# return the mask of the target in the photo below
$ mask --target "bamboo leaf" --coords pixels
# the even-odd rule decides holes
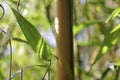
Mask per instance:
[[[120,7],[119,7],[115,9],[112,13],[107,19],[105,22],[107,23],[114,18],[119,15],[120,11]]]
[[[93,64],[94,64],[105,54],[106,54],[108,50],[120,40],[119,33],[120,35],[120,24],[116,26],[108,35],[108,36],[105,37],[103,44],[100,49],[97,55]]]
[[[12,38],[12,40],[13,40],[24,43],[29,44],[28,42],[19,38]]]
[[[117,61],[115,64],[115,66],[119,66],[120,68],[120,61]]]
[[[13,13],[17,20],[18,24],[19,24],[22,31],[25,37],[34,51],[36,52],[34,53],[37,53],[40,57],[41,58],[44,60],[50,60],[51,56],[50,50],[48,49],[50,49],[44,39],[40,34],[36,28],[26,19],[18,12],[17,12],[15,9],[11,8]]]
[[[90,25],[102,22],[101,20],[91,20],[87,21],[78,25],[74,26],[73,29],[73,34],[75,35],[79,32],[83,30],[85,28],[90,26]]]

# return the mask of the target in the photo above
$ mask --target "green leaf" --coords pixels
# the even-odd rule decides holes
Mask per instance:
[[[106,52],[120,40],[120,35],[119,37],[120,31],[120,24],[116,26],[105,38],[103,44],[100,49],[97,55],[93,64],[95,64]]]
[[[48,49],[50,49],[45,41],[36,28],[27,20],[18,12],[14,9],[12,8],[11,8],[17,20],[18,24],[19,24],[22,31],[25,37],[32,48],[35,52],[36,53],[41,57],[39,58],[42,58],[44,60],[50,60],[51,56],[50,50]]]
[[[12,40],[13,40],[24,43],[29,44],[28,42],[19,38],[12,38]]]
[[[117,61],[115,64],[115,66],[119,66],[120,68],[120,61]]]
[[[73,33],[75,36],[78,32],[82,31],[85,27],[91,26],[89,25],[95,24],[103,21],[99,20],[90,20],[88,21],[87,21],[78,25],[74,26],[73,29]]]
[[[107,19],[105,22],[107,23],[114,18],[119,15],[120,11],[120,7],[119,7],[115,9],[112,13]]]

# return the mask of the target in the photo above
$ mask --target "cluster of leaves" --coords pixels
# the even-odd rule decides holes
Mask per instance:
[[[94,63],[96,62],[106,53],[107,53],[108,50],[110,50],[110,48],[119,42],[120,38],[118,34],[120,34],[120,24],[116,25],[118,26],[115,26],[105,38],[102,46],[101,47],[101,48],[97,56],[96,57],[95,62],[92,64],[96,64]],[[115,18],[117,16],[119,16],[120,11],[120,7],[119,7],[115,9],[105,22],[107,23],[111,20]],[[117,66],[118,66],[118,65],[117,64]]]
[[[24,70],[28,69],[26,68],[31,68],[36,66],[41,67],[45,67],[47,69],[45,73],[46,74],[44,74],[42,79],[44,79],[46,75],[49,71],[51,64],[51,60],[53,56],[51,52],[50,48],[48,44],[45,40],[41,35],[37,29],[24,17],[19,13],[19,11],[17,11],[18,9],[19,10],[19,5],[17,5],[17,9],[17,10],[15,10],[15,9],[10,6],[11,9],[14,15],[17,20],[18,24],[19,24],[22,31],[27,41],[23,40],[19,38],[14,38],[12,39],[20,42],[24,42],[31,46],[32,50],[33,48],[34,53],[36,53],[38,55],[39,59],[47,62],[47,64],[43,64],[43,65],[39,63],[40,64],[36,65],[26,66],[15,72],[16,73],[11,74],[12,72],[12,62],[15,62],[13,61],[12,60],[12,52],[11,53],[10,58],[10,73],[9,80],[10,80],[15,77],[17,77],[15,76],[21,73],[21,80],[23,79],[23,74]],[[10,45],[11,51],[12,51],[12,50],[11,46],[12,48],[11,42]],[[4,79],[4,77],[1,77],[0,79]],[[4,9],[2,5],[3,11]],[[19,1],[18,4],[20,4]],[[2,15],[1,19],[3,17]],[[0,75],[3,76],[3,74]],[[4,14],[4,11],[3,12]]]
[[[103,69],[101,69],[102,67],[105,68],[103,64],[103,66],[99,68],[101,72],[101,75],[102,75],[100,79],[101,80],[105,78],[105,79],[109,79],[109,76],[107,77],[108,72],[112,71],[109,69],[109,67],[113,69],[112,70],[115,69],[119,72],[119,59],[113,60],[114,59],[110,60],[110,58],[113,58],[116,53],[114,52],[113,56],[108,56],[109,54],[106,53],[110,53],[111,49],[117,45],[119,45],[120,37],[119,38],[120,30],[120,26],[119,22],[116,23],[117,19],[118,21],[120,11],[120,7],[107,7],[109,6],[109,2],[105,2],[104,0],[98,1],[91,1],[93,0],[86,2],[87,3],[83,5],[81,0],[81,5],[82,9],[80,8],[78,8],[82,11],[83,9],[83,13],[81,12],[81,13],[79,11],[79,15],[80,14],[85,16],[80,16],[76,14],[74,15],[81,18],[83,18],[83,20],[87,18],[87,21],[83,21],[83,23],[81,23],[82,21],[80,18],[81,22],[77,21],[75,17],[76,24],[74,26],[74,33],[75,37],[77,34],[80,38],[80,40],[77,40],[78,49],[82,50],[82,48],[80,49],[79,47],[83,47],[83,52],[85,53],[78,53],[77,56],[81,56],[81,54],[88,57],[90,52],[89,53],[89,48],[91,49],[93,54],[93,59],[95,56],[95,60],[91,59],[93,61],[91,62],[90,63],[92,68],[96,63],[96,65],[101,66],[100,60],[98,65],[97,63],[96,62],[102,58],[102,62],[104,59],[103,55],[104,57],[105,55],[107,61],[111,64],[110,65],[106,64],[106,61],[105,61],[101,63],[107,65],[107,67],[107,69],[106,70],[102,72]],[[85,61],[82,62],[82,59],[83,58],[77,60],[79,65],[78,70],[78,75],[84,74],[84,72],[87,72],[80,66],[83,66],[79,63],[88,64],[88,63],[89,62],[85,63]],[[81,40],[82,33],[87,34],[88,40],[86,39]],[[91,32],[90,29],[91,26],[94,27],[95,33],[94,32],[90,33]],[[92,73],[90,73],[89,77],[90,79],[90,74],[93,77],[94,70],[95,66],[91,71]],[[119,1],[115,0],[117,1],[111,1],[111,3],[115,3],[119,4]],[[116,73],[115,80],[119,79],[119,77],[117,76],[119,73]],[[84,48],[87,48],[88,51],[84,51]],[[100,38],[101,34],[103,36],[101,40]],[[83,71],[80,73],[81,70],[79,69],[80,67]],[[75,8],[75,12],[78,12],[77,8],[76,10]],[[88,32],[85,33],[85,32],[86,28]],[[91,48],[93,47],[94,50],[93,51]],[[97,50],[98,46],[100,49]],[[94,46],[97,46],[95,49]],[[89,59],[85,59],[83,60],[88,60]],[[119,49],[118,46],[117,49]],[[94,53],[95,50],[95,55]],[[96,54],[97,51],[97,56]],[[119,54],[118,52],[117,54]],[[110,62],[112,61],[112,63]],[[113,78],[112,76],[111,78]],[[107,57],[106,56],[107,54]],[[80,61],[81,59],[81,62]],[[92,71],[93,69],[93,72]],[[85,75],[86,77],[86,74]]]
[[[83,29],[91,29],[88,27],[93,26],[96,32],[94,37],[93,33],[92,34],[92,40],[89,41],[89,40],[84,43],[84,41],[80,42],[77,40],[78,41],[77,45],[80,46],[88,47],[99,46],[100,48],[96,57],[94,61],[93,62],[92,67],[99,59],[104,58],[101,56],[103,56],[111,50],[111,47],[113,47],[117,44],[119,44],[120,36],[119,38],[120,30],[120,24],[119,24],[112,25],[113,24],[112,23],[119,15],[120,11],[120,7],[114,9],[114,11],[113,12],[113,8],[106,7],[107,2],[104,1],[106,0],[93,0],[95,1],[90,0],[90,2],[88,2],[82,3],[82,1],[83,0],[77,0],[73,2],[78,3],[74,5],[77,6],[81,5],[80,6],[80,8],[75,8],[74,18],[76,19],[75,22],[73,29],[74,36],[78,35],[81,32],[85,30]],[[34,26],[23,16],[18,11],[11,7],[11,9],[24,35],[27,41],[17,38],[13,38],[13,39],[18,41],[27,43],[27,45],[30,45],[33,50],[38,56],[41,59],[45,61],[50,62],[48,65],[44,64],[45,65],[34,65],[23,67],[12,75],[9,76],[13,78],[18,74],[21,73],[21,80],[23,75],[24,70],[28,71],[25,69],[37,66],[40,67],[44,67],[47,69],[43,77],[43,79],[50,68],[51,64],[51,60],[53,57],[52,53],[50,50],[51,47],[49,46],[45,40],[38,31],[35,26]],[[42,22],[46,22],[46,20],[42,17],[45,17],[46,16],[42,14],[38,14],[41,16],[39,16],[35,14],[32,19],[30,19],[33,23],[37,24],[38,23],[36,22],[40,20],[37,18],[42,18],[40,21]],[[91,73],[86,73],[83,68],[81,69],[79,69],[83,66],[81,64],[77,67],[78,71],[77,75],[79,75],[84,74],[91,77],[95,71],[94,71]],[[45,0],[43,1],[45,6],[48,20],[51,25],[52,20],[51,22],[50,20],[49,9],[50,7],[49,1]],[[118,78],[120,62],[119,60],[112,64],[113,68],[116,67],[116,75],[117,73],[115,80],[119,79]],[[105,78],[110,70],[108,67],[101,75],[102,75],[100,79],[101,79]],[[99,36],[98,34],[106,36],[105,37],[103,41],[101,41],[100,42]],[[100,18],[107,15],[108,17],[106,21],[101,19]],[[79,22],[79,18],[81,18],[84,17],[88,21],[84,21],[82,18],[83,21]],[[4,79],[4,76],[2,75],[3,71],[1,71],[0,74],[0,79]],[[96,29],[94,27],[96,24],[100,26],[100,30]],[[17,1],[15,0],[11,0],[11,2],[17,4]],[[113,27],[109,26],[107,29],[105,26],[110,24]],[[40,9],[39,6],[36,6],[37,10]],[[115,0],[116,3],[119,3],[119,1]],[[111,13],[112,14],[108,16],[109,13]],[[79,56],[80,53],[79,52],[77,56]],[[1,37],[3,35],[0,35],[0,39]],[[37,73],[35,74],[38,76],[39,76]],[[38,19],[36,20],[32,20],[34,19]],[[80,60],[82,59],[78,59],[78,61]],[[41,11],[43,8],[42,6]],[[102,42],[102,45],[100,45],[101,43]],[[53,0],[50,1],[50,2],[53,1]],[[28,58],[26,57],[25,57],[26,59]],[[80,64],[82,62],[81,60]],[[78,16],[81,15],[83,16]],[[28,15],[27,17],[29,18]],[[28,63],[29,65],[29,60]],[[39,5],[38,3],[37,5]],[[81,8],[82,6],[82,10]],[[38,11],[37,13],[39,13]],[[4,42],[3,40],[2,42]],[[96,49],[95,47],[94,49]],[[26,56],[28,56],[27,54]],[[3,60],[2,62],[4,62]],[[83,62],[85,62],[84,60]],[[36,70],[38,70],[37,68]],[[14,71],[16,71],[15,69]],[[28,80],[27,78],[26,80]],[[82,12],[79,12],[80,11]],[[98,16],[99,15],[101,16]]]

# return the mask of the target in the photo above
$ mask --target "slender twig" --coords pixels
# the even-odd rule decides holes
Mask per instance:
[[[46,65],[29,65],[31,66],[27,66],[23,67],[23,69],[30,68],[35,66],[46,67],[48,66]]]
[[[50,69],[48,72],[48,80],[50,80]]]
[[[29,65],[31,66],[26,66],[17,71],[11,75],[11,79],[13,79],[16,75],[20,74],[21,80],[23,80],[23,74],[25,70],[26,69],[36,66],[45,67],[49,67],[46,65]],[[9,80],[10,80],[10,78],[6,79]]]
[[[17,11],[19,11],[20,0],[18,0],[17,5]]]
[[[21,80],[23,80],[23,67],[21,70]]]
[[[101,78],[98,80],[103,80],[107,75],[110,71],[110,68],[107,68],[102,74]]]
[[[0,21],[2,19],[5,13],[4,7],[0,4],[1,9],[2,7],[3,12],[0,18]]]
[[[78,50],[77,55],[77,62],[78,66],[79,66],[77,70],[78,74],[77,74],[79,79],[82,80],[81,72],[80,69],[81,71],[80,67],[82,62],[80,56],[80,47],[81,46],[77,45],[77,52]]]
[[[16,71],[15,73],[11,74],[11,79],[12,79],[17,75],[21,73],[21,70]],[[5,80],[10,80],[10,78],[9,78]]]
[[[0,32],[1,31],[5,34],[7,34],[5,31],[0,28]]]
[[[9,37],[8,43],[9,41],[10,51],[10,67],[9,76],[9,80],[11,80],[12,67],[12,46],[10,38]],[[7,34],[4,30],[0,29],[3,33],[7,35]]]
[[[120,67],[119,66],[116,72],[115,80],[118,80],[119,78],[120,71]]]
[[[44,80],[45,77],[50,68],[51,64],[51,60],[50,59],[50,63],[42,79],[43,80]]]
[[[10,80],[11,80],[12,67],[12,47],[11,40],[9,39],[10,51],[10,71],[9,76]]]

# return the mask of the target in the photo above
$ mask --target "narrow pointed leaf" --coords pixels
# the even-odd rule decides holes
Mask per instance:
[[[116,26],[108,35],[108,36],[105,37],[103,44],[100,49],[97,56],[96,56],[95,60],[93,64],[95,64],[103,55],[107,53],[108,50],[120,40],[120,35],[119,37],[120,31],[120,24]]]
[[[28,42],[19,38],[12,38],[12,40],[13,40],[24,43],[29,44]]]
[[[105,22],[107,23],[114,18],[119,15],[120,11],[120,7],[119,7],[115,9],[112,13],[107,19]]]
[[[91,20],[87,21],[78,25],[74,26],[73,29],[73,34],[75,35],[79,32],[83,30],[85,28],[90,26],[90,25],[102,22],[101,20]]]
[[[14,9],[12,8],[11,8],[13,13],[17,20],[18,24],[19,24],[22,31],[25,37],[32,48],[35,52],[36,53],[40,56],[40,58],[44,59],[45,60],[49,60],[51,55],[50,50],[49,52],[49,48],[47,44],[43,38],[40,34],[38,30],[27,20],[18,12]]]

